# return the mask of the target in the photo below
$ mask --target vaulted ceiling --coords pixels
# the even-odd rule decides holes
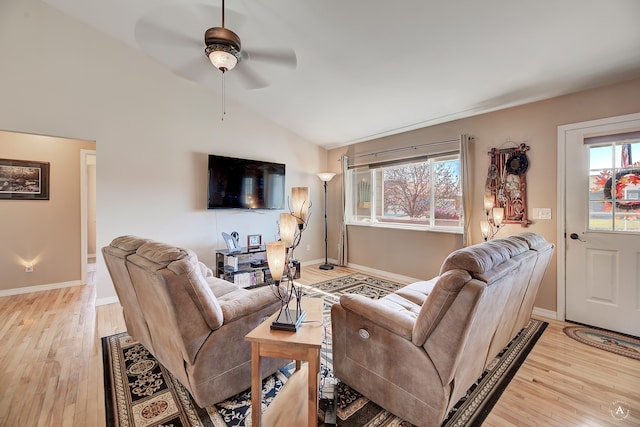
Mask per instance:
[[[640,76],[640,0],[404,0],[398,1],[358,0],[226,0],[225,26],[240,35],[243,49],[295,49],[297,66],[283,67],[259,60],[258,56],[242,61],[225,75],[226,96],[317,144],[330,148],[543,99]],[[222,75],[205,58],[203,35],[206,29],[221,25],[221,0],[202,1],[192,0],[43,0],[50,5],[127,44],[172,70],[178,78],[187,78],[200,84],[203,90],[222,92]],[[246,84],[248,72],[268,86],[256,89]]]

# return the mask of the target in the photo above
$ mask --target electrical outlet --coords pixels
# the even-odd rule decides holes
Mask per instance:
[[[311,245],[309,244],[307,244],[306,249],[308,251],[312,250],[311,249]]]

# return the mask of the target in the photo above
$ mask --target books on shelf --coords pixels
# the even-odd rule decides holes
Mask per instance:
[[[243,288],[254,286],[264,283],[265,279],[265,272],[261,269],[257,269],[257,270],[245,272],[240,272],[233,275],[233,280],[235,284]]]
[[[264,271],[260,269],[261,270],[255,270],[254,273],[255,280],[256,284],[264,283],[265,279]]]

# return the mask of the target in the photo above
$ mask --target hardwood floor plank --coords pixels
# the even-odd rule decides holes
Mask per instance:
[[[618,399],[628,403],[633,414],[640,414],[640,362],[632,359],[620,356],[582,344],[566,336],[561,330],[567,323],[544,319],[550,324],[486,420],[486,425],[501,425],[500,417],[509,414],[512,419],[517,419],[523,425],[596,425],[601,426],[620,425],[620,421],[614,419],[610,413],[610,405]],[[626,379],[621,381],[621,377],[625,375]]]
[[[95,289],[94,284],[0,298],[0,426],[105,426],[105,414],[101,337],[126,330],[119,303],[95,307]],[[640,362],[581,344],[565,335],[562,330],[567,323],[541,318],[550,324],[485,421],[485,426],[623,426],[640,425]],[[316,266],[303,266],[300,284],[312,284],[360,271],[339,266],[331,270],[321,270]],[[618,421],[610,414],[612,404],[617,401],[625,402],[631,412],[626,420]]]

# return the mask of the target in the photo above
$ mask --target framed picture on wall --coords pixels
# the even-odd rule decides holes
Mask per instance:
[[[48,162],[26,161],[22,160],[0,159],[0,199],[20,199],[43,200],[49,200],[49,179],[50,165]]]

